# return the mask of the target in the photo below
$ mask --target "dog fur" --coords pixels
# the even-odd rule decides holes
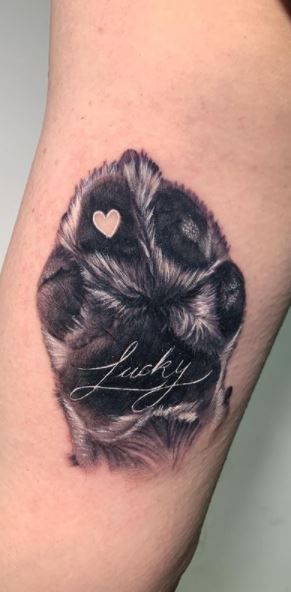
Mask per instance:
[[[106,460],[110,466],[142,466],[161,461],[171,455],[174,460],[188,448],[198,430],[212,417],[220,417],[228,405],[229,393],[225,396],[225,375],[228,361],[235,346],[242,326],[245,307],[245,289],[243,275],[230,258],[228,244],[212,214],[195,194],[164,178],[158,166],[143,152],[127,150],[120,159],[110,164],[105,163],[80,182],[60,223],[54,248],[42,272],[37,291],[37,301],[44,340],[55,376],[56,392],[68,422],[72,438],[74,459],[77,464],[86,465]],[[96,380],[96,368],[104,367],[119,357],[131,343],[139,344],[130,359],[132,367],[151,365],[170,349],[178,366],[189,359],[188,380],[196,383],[191,387],[176,387],[166,396],[160,398],[147,394],[139,399],[131,394],[133,379],[123,380],[124,390],[95,391],[89,396],[74,399],[73,393],[86,391],[86,379]],[[107,238],[92,224],[92,216],[97,209],[108,213],[114,207],[121,215],[121,226],[112,238]],[[139,385],[142,393],[156,386],[144,376]],[[209,377],[199,384],[199,377],[208,373]]]

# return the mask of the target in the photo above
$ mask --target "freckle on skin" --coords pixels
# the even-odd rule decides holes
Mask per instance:
[[[42,151],[42,154],[46,154],[47,150],[47,147],[44,147]]]

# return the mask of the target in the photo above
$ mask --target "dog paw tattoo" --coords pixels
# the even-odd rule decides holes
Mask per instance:
[[[95,170],[79,184],[60,223],[54,246],[40,277],[37,293],[37,303],[44,341],[49,355],[55,379],[56,393],[70,428],[73,464],[84,465],[106,461],[112,467],[138,467],[172,458],[176,459],[191,443],[199,430],[228,407],[233,388],[224,385],[227,365],[240,333],[245,311],[245,291],[243,274],[230,257],[227,242],[212,214],[195,194],[164,178],[159,168],[145,153],[127,150],[120,159]]]

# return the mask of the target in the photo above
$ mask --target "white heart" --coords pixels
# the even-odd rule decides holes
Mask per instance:
[[[117,210],[113,209],[106,214],[103,212],[98,210],[94,212],[93,217],[93,222],[95,226],[102,234],[108,238],[112,238],[116,232],[119,227],[121,220],[120,214]]]

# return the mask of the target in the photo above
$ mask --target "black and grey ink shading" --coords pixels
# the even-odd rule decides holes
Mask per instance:
[[[205,424],[214,418],[222,417],[228,405],[232,389],[224,384],[227,364],[240,332],[245,308],[245,292],[243,275],[230,257],[227,242],[213,216],[195,194],[164,178],[158,166],[144,153],[127,150],[120,159],[93,171],[88,178],[80,182],[60,223],[54,248],[43,270],[38,287],[38,307],[44,339],[54,372],[57,396],[67,419],[72,437],[74,463],[86,465],[106,460],[110,466],[143,466],[169,459],[177,460]]]

